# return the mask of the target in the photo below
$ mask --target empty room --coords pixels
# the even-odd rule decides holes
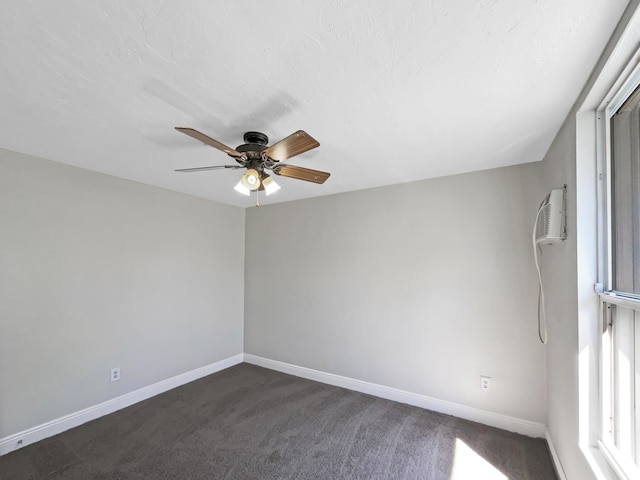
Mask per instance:
[[[640,269],[640,0],[497,0],[236,2],[4,0],[0,12],[0,479],[246,479],[631,480],[640,476]]]

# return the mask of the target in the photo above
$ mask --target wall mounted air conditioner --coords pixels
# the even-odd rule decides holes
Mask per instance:
[[[537,244],[553,244],[561,242],[566,239],[566,221],[565,208],[566,186],[565,188],[552,190],[545,198],[541,204],[536,226],[535,240]]]

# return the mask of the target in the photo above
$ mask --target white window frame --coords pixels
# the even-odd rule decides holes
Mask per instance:
[[[636,65],[610,99],[601,104],[598,114],[598,141],[601,145],[599,149],[598,170],[599,187],[598,198],[599,213],[601,218],[598,235],[600,240],[598,251],[600,259],[599,283],[604,287],[600,297],[600,304],[598,324],[603,335],[598,357],[599,373],[599,392],[598,411],[600,419],[598,427],[598,447],[618,476],[623,479],[640,478],[640,468],[621,455],[606,433],[611,428],[606,412],[611,411],[610,398],[611,393],[609,389],[612,381],[609,370],[613,352],[609,351],[607,337],[611,329],[606,328],[610,320],[609,308],[628,308],[640,312],[640,300],[617,295],[613,288],[614,277],[612,232],[613,232],[612,208],[613,204],[612,194],[613,190],[611,169],[612,157],[611,127],[613,116],[640,86],[640,65]]]
[[[637,466],[619,455],[616,448],[605,439],[605,431],[610,428],[603,413],[607,407],[607,383],[610,379],[608,373],[603,370],[604,358],[608,353],[602,341],[602,332],[606,331],[607,317],[607,305],[613,305],[640,310],[640,301],[618,296],[613,291],[613,286],[611,194],[611,118],[640,85],[640,48],[635,53],[614,82],[610,82],[610,89],[597,107],[593,111],[596,123],[595,145],[597,220],[597,281],[594,288],[599,292],[598,313],[596,317],[591,316],[591,330],[584,336],[585,328],[581,327],[581,348],[585,346],[584,339],[588,337],[587,343],[597,364],[596,371],[591,367],[580,366],[580,374],[594,380],[597,388],[590,385],[587,389],[581,388],[580,396],[581,418],[581,446],[592,467],[599,478],[617,478],[627,480],[639,478],[640,470]],[[580,125],[578,124],[577,139],[580,143]],[[639,21],[637,11],[633,18]],[[628,26],[634,24],[633,19]]]
[[[614,444],[609,441],[605,432],[610,428],[608,419],[606,417],[606,412],[610,411],[610,393],[607,388],[612,379],[610,373],[603,368],[605,362],[600,360],[601,374],[600,407],[601,420],[598,446],[604,455],[609,464],[620,478],[625,479],[636,479],[640,478],[640,468],[628,459],[620,454]],[[611,330],[605,327],[609,316],[607,312],[612,306],[640,311],[640,301],[618,296],[609,292],[603,292],[600,296],[603,327],[603,347],[600,353],[602,360],[613,353],[608,350],[606,338]],[[631,428],[635,428],[635,424]]]
[[[607,272],[606,251],[610,244],[608,236],[606,208],[608,151],[608,141],[607,108],[614,110],[616,101],[624,101],[640,82],[640,1],[632,0],[621,21],[621,28],[617,29],[605,51],[594,75],[589,81],[577,107],[575,121],[576,131],[575,196],[570,199],[575,202],[576,227],[578,337],[578,440],[580,448],[595,477],[599,480],[625,479],[624,473],[615,468],[615,464],[601,444],[602,374],[600,368],[602,328],[602,300],[593,290],[602,291],[610,277]]]

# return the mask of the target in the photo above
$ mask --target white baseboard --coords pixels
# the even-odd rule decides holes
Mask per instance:
[[[153,384],[104,402],[12,435],[0,439],[0,456],[19,448],[63,432],[67,430],[134,404],[198,379],[225,369],[243,362],[243,354],[239,354]]]
[[[0,456],[17,449],[60,433],[190,382],[225,369],[243,362],[249,363],[296,376],[431,410],[529,436],[547,439],[554,463],[558,472],[559,480],[566,480],[551,439],[544,425],[537,423],[429,397],[389,387],[264,358],[249,354],[239,354],[173,377],[54,420],[0,439]]]
[[[567,478],[554,445],[552,438],[548,429],[545,429],[545,436],[549,449],[556,474],[559,480],[567,480]]]
[[[537,438],[544,438],[546,429],[543,424],[508,416],[426,396],[346,377],[285,363],[245,353],[244,362],[300,377],[399,402],[450,415],[506,430]]]

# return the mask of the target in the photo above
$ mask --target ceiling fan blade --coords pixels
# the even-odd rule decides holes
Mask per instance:
[[[267,156],[276,161],[282,161],[300,154],[317,147],[320,145],[315,139],[302,130],[300,130],[278,142],[265,150],[264,152]]]
[[[175,127],[175,129],[182,133],[190,136],[206,144],[224,152],[233,157],[240,157],[241,153],[217,141],[198,131],[191,128]]]
[[[178,169],[174,171],[178,172],[182,172],[186,173],[212,170],[223,169],[238,169],[244,167],[237,165],[217,165],[219,166],[196,167],[194,168]]]
[[[278,165],[273,168],[273,172],[278,175],[288,177],[320,184],[324,183],[329,177],[330,173],[306,168],[289,165]]]

